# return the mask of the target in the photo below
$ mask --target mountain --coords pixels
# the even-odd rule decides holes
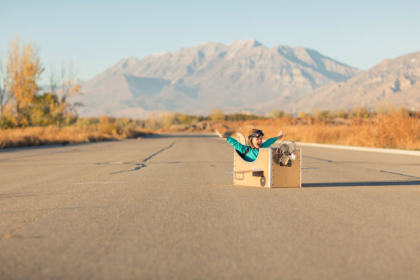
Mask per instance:
[[[399,57],[395,59],[388,59],[383,61],[366,72],[362,72],[345,82],[341,82],[317,89],[307,100],[302,100],[295,106],[302,111],[308,110],[307,103],[311,104],[311,109],[338,109],[336,108],[350,109],[356,107],[365,107],[373,109],[376,107],[387,106],[391,105],[395,107],[403,106],[412,110],[420,110],[420,52],[416,52]]]
[[[92,79],[82,83],[84,94],[79,100],[86,105],[79,114],[86,116],[106,114],[136,117],[143,116],[149,112],[174,111],[195,114],[207,114],[214,108],[221,108],[227,112],[242,111],[262,112],[273,109],[280,109],[294,112],[299,99],[322,87],[344,82],[360,73],[361,71],[325,56],[314,50],[303,48],[293,48],[285,46],[267,47],[255,40],[236,41],[229,45],[210,42],[200,44],[194,47],[181,49],[175,52],[151,55],[139,60],[133,57],[126,58]]]

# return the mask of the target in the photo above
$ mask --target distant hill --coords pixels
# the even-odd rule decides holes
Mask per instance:
[[[297,111],[301,99],[306,99],[317,89],[339,83],[343,83],[362,71],[334,60],[312,49],[281,46],[269,48],[254,40],[248,41],[236,41],[229,45],[209,42],[194,47],[181,49],[173,53],[151,55],[140,60],[133,57],[123,59],[115,65],[92,79],[82,83],[84,95],[78,99],[86,105],[80,112],[82,116],[105,115],[140,117],[148,112],[173,111],[195,114],[207,114],[214,108],[221,108],[227,112],[242,111],[261,112],[274,109]],[[307,103],[307,109],[312,105]]]
[[[409,109],[420,111],[420,51],[402,56],[392,60],[388,59],[383,61],[366,72],[361,72],[356,76],[345,82],[340,82],[318,89],[304,100],[299,101],[296,105],[297,109],[303,111],[310,109],[329,109],[363,107],[374,109],[378,107],[391,105],[395,107],[403,106]]]

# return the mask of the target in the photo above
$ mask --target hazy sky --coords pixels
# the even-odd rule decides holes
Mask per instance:
[[[11,40],[18,35],[23,42],[33,42],[39,51],[42,63],[47,70],[62,63],[75,65],[79,78],[83,80],[91,78],[111,66],[123,57],[133,56],[141,58],[154,53],[175,51],[182,47],[191,47],[203,42],[211,41],[229,44],[235,40],[256,39],[268,47],[283,45],[294,47],[300,46],[315,49],[325,55],[355,67],[366,70],[386,58],[393,58],[411,52],[420,51],[420,0],[397,0],[309,1],[263,1],[227,1],[175,1],[109,1],[103,0],[41,1],[0,0],[0,57],[4,60]]]

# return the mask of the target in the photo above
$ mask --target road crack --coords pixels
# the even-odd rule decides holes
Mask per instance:
[[[111,173],[112,175],[122,173],[136,171],[146,167],[148,166],[145,163],[163,152],[172,148],[176,142],[177,141],[173,141],[172,143],[165,147],[159,150],[145,158],[140,162],[136,162],[136,166],[132,169],[127,170],[123,170]]]

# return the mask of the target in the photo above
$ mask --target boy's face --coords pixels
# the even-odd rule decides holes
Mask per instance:
[[[262,139],[263,137],[261,136],[259,137],[252,137],[252,140],[251,140],[254,147],[256,148],[260,148],[262,143]]]

